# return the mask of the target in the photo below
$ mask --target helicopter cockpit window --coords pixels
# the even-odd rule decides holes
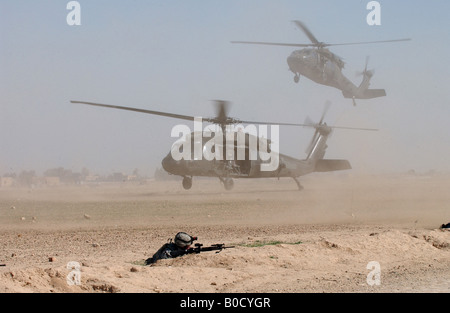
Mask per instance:
[[[311,59],[312,60],[317,59],[318,55],[316,51],[314,50],[313,50],[309,52],[306,56],[307,59]]]

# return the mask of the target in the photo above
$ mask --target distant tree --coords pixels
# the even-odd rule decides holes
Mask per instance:
[[[54,168],[44,171],[44,176],[49,177],[59,177],[61,179],[63,176],[64,178],[64,171],[65,171],[63,167],[57,167],[59,168]]]
[[[59,177],[59,178],[61,182],[70,184],[75,183],[79,183],[81,178],[81,174],[79,173],[73,173],[72,170],[66,169],[65,170],[62,166],[57,168],[49,169],[44,172],[44,176],[49,177]]]
[[[123,173],[119,172],[116,172],[108,176],[107,181],[119,182],[123,182],[126,181],[126,177]]]
[[[85,167],[83,167],[81,171],[81,175],[83,179],[88,176],[90,175],[90,171]]]

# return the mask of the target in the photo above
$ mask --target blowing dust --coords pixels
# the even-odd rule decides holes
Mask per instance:
[[[289,179],[237,180],[233,191],[226,191],[217,180],[197,179],[190,191],[183,190],[179,181],[151,182],[146,184],[120,183],[32,188],[0,188],[1,206],[0,210],[1,244],[0,292],[9,292],[362,292],[423,292],[428,291],[449,292],[450,233],[439,226],[450,221],[449,196],[450,177],[445,175],[355,175],[341,174],[315,174],[302,179],[304,190],[299,192],[294,181]],[[148,267],[141,263],[179,231],[185,231],[199,237],[198,241],[206,245],[220,243],[236,246],[219,253],[204,253],[161,262],[156,266]],[[370,261],[380,262],[383,282],[377,286],[369,286],[365,280],[369,272],[366,267]],[[66,265],[77,261],[81,268],[81,285],[68,286],[64,279],[70,272]],[[183,279],[167,281],[165,276],[176,277],[179,271],[183,271]]]

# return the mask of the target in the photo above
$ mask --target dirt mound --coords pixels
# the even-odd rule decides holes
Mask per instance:
[[[412,288],[405,282],[412,277],[432,286],[437,284],[434,274],[438,273],[448,278],[450,232],[439,230],[407,232],[383,229],[378,231],[353,229],[339,234],[328,233],[299,235],[296,242],[280,241],[280,236],[275,240],[260,242],[253,246],[242,244],[233,249],[228,249],[219,253],[209,252],[187,255],[176,259],[162,260],[151,266],[139,266],[139,261],[129,262],[122,261],[110,266],[91,260],[91,264],[83,263],[80,273],[81,278],[80,285],[68,286],[67,280],[70,270],[62,266],[16,270],[6,270],[2,274],[0,289],[5,292],[160,292],[308,292],[329,291],[333,292],[388,291],[398,288]],[[383,280],[381,286],[371,287],[366,282],[368,273],[367,264],[372,261],[380,262]],[[438,290],[447,291],[445,285]]]
[[[89,189],[84,186],[53,189],[23,190],[0,190],[0,263],[7,265],[0,267],[0,292],[229,292],[422,292],[427,291],[448,292],[450,287],[450,231],[436,228],[450,218],[448,208],[450,179],[443,177],[415,180],[403,177],[366,177],[360,178],[331,176],[310,176],[302,183],[309,187],[299,193],[290,181],[238,181],[233,192],[225,193],[220,185],[199,180],[190,192],[183,191],[177,182],[165,182],[150,186],[119,185]],[[199,237],[198,241],[206,246],[219,243],[236,246],[218,253],[207,252],[159,262],[153,266],[142,266],[143,262],[180,230]],[[381,284],[372,286],[367,283],[371,261],[380,265]],[[74,269],[68,265],[79,263],[79,284],[69,284],[67,278]]]

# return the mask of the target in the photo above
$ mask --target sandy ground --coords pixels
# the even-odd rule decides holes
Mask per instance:
[[[195,179],[191,191],[183,190],[180,182],[150,182],[146,184],[128,183],[32,188],[0,188],[0,265],[0,292],[117,292],[184,293],[191,292],[222,293],[249,292],[253,293],[346,292],[450,292],[450,231],[438,229],[441,224],[450,222],[450,176],[392,175],[375,175],[336,174],[313,174],[302,179],[304,190],[299,193],[292,179],[236,180],[234,191],[226,192],[217,180]],[[204,245],[223,243],[236,246],[218,253],[210,252],[162,261],[151,267],[141,264],[179,230],[197,236]],[[368,285],[368,279],[375,268],[367,266],[373,260],[380,265],[380,285]],[[79,285],[70,285],[74,277],[80,277]],[[79,267],[68,268],[69,262],[77,262]]]

